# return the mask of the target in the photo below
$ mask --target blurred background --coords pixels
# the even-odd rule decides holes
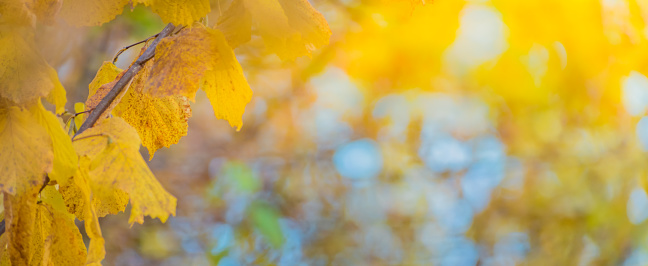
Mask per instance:
[[[333,33],[329,46],[316,51],[312,57],[285,63],[266,51],[262,40],[256,38],[234,50],[255,95],[245,112],[243,128],[238,133],[224,121],[216,120],[207,98],[199,92],[189,123],[189,134],[169,149],[161,149],[149,164],[158,179],[178,200],[177,215],[164,224],[150,219],[129,229],[127,214],[108,216],[100,221],[106,241],[106,265],[516,265],[648,265],[648,117],[648,1],[640,0],[472,0],[309,0],[326,18]],[[87,98],[89,84],[103,61],[110,61],[120,48],[152,36],[165,26],[157,16],[142,6],[130,9],[103,27],[75,28],[60,24],[38,28],[42,53],[56,70],[68,93],[68,111]],[[208,23],[213,25],[231,0],[212,0]],[[136,48],[123,53],[116,65],[126,68],[140,50]]]

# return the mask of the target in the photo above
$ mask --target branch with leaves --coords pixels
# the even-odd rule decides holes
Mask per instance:
[[[156,38],[140,57],[135,61],[118,81],[106,96],[102,98],[98,105],[93,109],[88,117],[85,121],[79,128],[75,135],[75,138],[77,136],[89,128],[93,127],[102,114],[103,115],[113,103],[119,94],[126,90],[128,86],[137,73],[142,69],[143,64],[150,60],[155,55],[155,49],[162,38],[169,36],[174,31],[175,27],[173,24],[169,23],[160,33],[158,33]]]
[[[243,124],[242,115],[253,94],[233,50],[251,40],[253,24],[269,50],[285,60],[310,55],[313,50],[327,44],[331,33],[325,20],[306,0],[234,0],[215,25],[198,23],[211,11],[209,0],[190,1],[58,0],[53,4],[48,0],[14,0],[0,6],[0,144],[0,187],[4,200],[4,232],[0,237],[0,261],[10,261],[14,265],[25,265],[36,261],[56,265],[99,264],[105,256],[104,242],[98,218],[123,211],[131,204],[129,223],[143,223],[145,215],[165,221],[176,213],[176,198],[166,191],[154,176],[139,152],[140,144],[147,148],[152,159],[156,150],[177,143],[187,132],[192,102],[198,89],[204,90],[217,118],[224,119],[239,131]],[[51,24],[66,23],[77,26],[96,26],[112,20],[128,3],[146,5],[168,25],[151,41],[147,40],[137,59],[124,71],[109,61],[104,62],[89,86],[89,95],[85,103],[76,103],[73,117],[65,125],[56,114],[65,114],[66,94],[55,70],[41,56],[35,40],[37,25],[44,22]],[[87,249],[74,219],[83,221],[90,243]],[[54,112],[45,109],[43,99],[55,106]],[[185,26],[174,34],[175,25]],[[51,181],[42,180],[46,175]]]

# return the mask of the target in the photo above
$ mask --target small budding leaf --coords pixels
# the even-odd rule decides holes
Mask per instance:
[[[128,193],[132,207],[129,222],[143,223],[144,216],[149,216],[165,222],[169,215],[175,215],[176,199],[167,192],[155,178],[139,153],[140,140],[136,131],[121,118],[114,117],[105,120],[77,136],[73,144],[79,156],[87,156],[91,161],[87,167],[93,190],[93,194],[99,194],[113,193],[114,189],[107,190],[104,188],[116,188]],[[112,143],[108,144],[108,138],[112,138]]]

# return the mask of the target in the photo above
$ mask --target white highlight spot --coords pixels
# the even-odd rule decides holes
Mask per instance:
[[[627,112],[631,115],[636,116],[641,115],[645,112],[648,107],[648,78],[642,74],[636,71],[632,71],[629,76],[623,79],[622,84],[622,101],[625,108]]]

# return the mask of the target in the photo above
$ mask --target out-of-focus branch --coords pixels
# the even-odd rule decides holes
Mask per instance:
[[[173,24],[169,23],[157,36],[156,38],[146,50],[126,72],[118,81],[111,90],[100,102],[90,114],[88,117],[78,130],[73,138],[77,136],[94,125],[100,117],[114,101],[117,97],[127,86],[134,77],[141,69],[143,64],[149,60],[154,56],[156,47],[160,40],[168,36],[174,31],[175,27]]]

